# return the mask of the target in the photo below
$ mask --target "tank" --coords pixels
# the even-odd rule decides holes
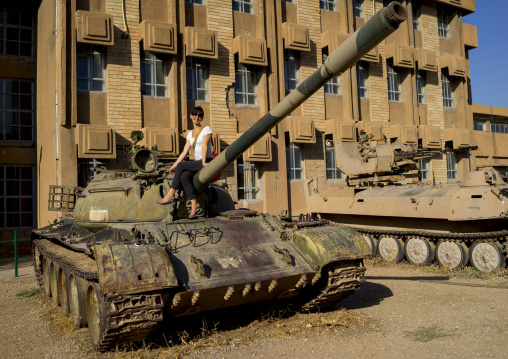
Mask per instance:
[[[358,230],[368,242],[373,255],[379,255],[384,261],[397,262],[405,257],[410,263],[421,265],[436,261],[440,265],[455,269],[470,265],[483,272],[489,272],[505,267],[508,248],[506,237],[508,226],[508,213],[505,207],[505,199],[508,194],[508,187],[500,174],[493,168],[484,168],[468,172],[463,181],[455,184],[422,183],[419,177],[418,166],[419,159],[442,155],[453,150],[427,150],[388,140],[371,141],[372,136],[360,131],[356,142],[335,141],[325,144],[334,147],[337,168],[347,176],[346,185],[327,197],[316,192],[306,191],[309,210],[319,210],[323,218],[350,226]],[[464,151],[477,149],[475,147],[459,148]]]
[[[107,350],[121,343],[139,341],[155,331],[162,320],[184,316],[215,309],[280,298],[295,297],[303,310],[313,310],[327,306],[350,294],[364,282],[365,268],[362,261],[370,252],[367,242],[355,229],[332,224],[314,215],[301,216],[297,221],[285,215],[274,216],[246,209],[235,209],[233,201],[224,189],[209,182],[227,166],[332,77],[343,72],[390,34],[406,19],[406,10],[398,2],[393,2],[373,17],[329,56],[322,66],[194,177],[194,185],[199,191],[200,219],[188,220],[188,200],[182,195],[174,204],[159,206],[154,203],[166,193],[172,180],[168,170],[174,158],[166,157],[154,150],[137,146],[142,134],[134,132],[132,144],[127,152],[131,160],[131,168],[123,170],[101,170],[85,189],[52,185],[49,202],[50,209],[73,213],[69,216],[32,232],[34,267],[37,280],[48,296],[72,317],[77,326],[88,326],[93,346],[99,350]]]

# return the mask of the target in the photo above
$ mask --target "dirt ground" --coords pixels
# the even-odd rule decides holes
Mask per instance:
[[[74,329],[67,318],[42,293],[22,299],[15,295],[22,291],[37,287],[34,277],[0,282],[0,326],[0,358],[169,358],[173,357],[200,358],[340,358],[508,358],[508,277],[476,279],[451,277],[442,272],[435,273],[406,266],[385,266],[372,263],[367,266],[367,282],[353,295],[343,300],[331,310],[315,314],[300,314],[289,311],[286,305],[255,305],[216,312],[204,316],[167,323],[146,345],[100,354],[91,350],[87,329]]]

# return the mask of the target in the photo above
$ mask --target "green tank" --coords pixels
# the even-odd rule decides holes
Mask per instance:
[[[331,77],[342,73],[396,29],[406,18],[406,10],[398,2],[393,2],[373,17],[329,56],[322,66],[194,177],[195,187],[200,191],[199,200],[202,211],[199,219],[189,220],[186,197],[170,205],[159,206],[154,203],[166,193],[172,180],[166,158],[156,151],[138,147],[139,134],[134,133],[134,142],[128,151],[132,164],[130,169],[114,171],[103,169],[82,192],[73,187],[51,186],[50,207],[72,211],[72,216],[33,231],[32,242],[35,273],[39,283],[49,297],[71,316],[77,326],[88,326],[93,344],[98,350],[107,350],[121,343],[141,340],[154,331],[163,318],[178,317],[215,309],[272,299],[298,296],[303,310],[314,310],[331,304],[358,289],[364,278],[365,268],[362,261],[370,252],[368,244],[356,230],[331,224],[312,215],[293,220],[285,215],[273,216],[246,209],[235,209],[233,201],[225,189],[208,183],[219,173],[293,110],[327,82]]]

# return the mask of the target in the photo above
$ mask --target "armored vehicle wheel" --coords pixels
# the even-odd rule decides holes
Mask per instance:
[[[466,245],[462,242],[440,241],[437,246],[436,253],[436,259],[438,263],[442,266],[447,267],[451,269],[456,269],[461,268],[467,265],[469,258],[469,251]]]
[[[57,305],[61,304],[60,303],[59,295],[58,290],[58,273],[60,268],[56,263],[52,262],[50,262],[49,267],[49,275],[50,287],[52,302]]]
[[[60,299],[60,304],[65,313],[68,314],[69,312],[68,302],[67,285],[67,281],[68,277],[63,269],[64,268],[60,268],[58,272],[58,278],[57,283],[58,291],[58,295]]]
[[[375,256],[377,252],[377,247],[378,241],[371,235],[366,233],[362,233],[363,237],[369,246],[370,247],[372,256]]]
[[[503,253],[501,245],[497,242],[474,242],[470,250],[470,262],[473,267],[483,272],[491,272],[495,270],[500,268],[504,268],[505,264],[505,257]]]
[[[399,238],[394,236],[388,235],[384,235],[379,239],[378,246],[378,252],[381,257],[384,261],[397,263],[403,258],[404,254],[404,242]]]
[[[434,260],[435,252],[435,248],[434,244],[425,239],[419,238],[411,238],[406,241],[405,246],[405,254],[406,258],[409,262],[414,264],[421,265],[428,264]]]
[[[89,283],[87,291],[86,300],[86,310],[88,326],[93,344],[95,347],[99,347],[102,342],[104,335],[106,324],[106,310],[104,301],[102,295],[100,294],[99,287],[97,283]]]
[[[86,325],[86,294],[85,292],[86,288],[82,288],[86,282],[80,278],[78,278],[71,272],[68,279],[68,300],[69,312],[72,319],[77,328],[82,327]]]
[[[42,270],[43,284],[45,292],[48,297],[51,297],[50,280],[50,270],[49,272],[50,261],[45,257],[43,257],[42,262]]]

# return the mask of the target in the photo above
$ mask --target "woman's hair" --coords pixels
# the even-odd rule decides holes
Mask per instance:
[[[203,114],[204,116],[204,111],[202,107],[201,106],[197,106],[193,108],[191,112],[197,111]]]

